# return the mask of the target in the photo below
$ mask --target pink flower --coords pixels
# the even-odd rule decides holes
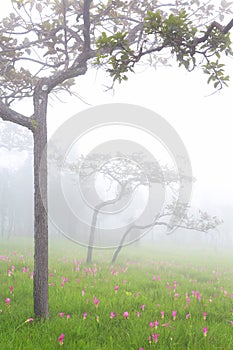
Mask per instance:
[[[156,281],[156,276],[153,276],[152,279],[152,281]]]
[[[87,313],[85,313],[87,312],[83,313],[83,319],[86,319],[87,317]]]
[[[136,312],[136,316],[139,317],[140,317],[141,313],[140,315],[140,312]]]
[[[179,294],[177,293],[175,293],[174,296],[176,299],[178,298]]]
[[[162,318],[163,320],[165,313],[164,311],[163,311],[160,312]]]
[[[6,298],[5,301],[5,303],[9,308],[10,304],[11,299],[10,298]]]
[[[177,315],[177,311],[172,311],[172,316],[174,321],[175,320]]]
[[[98,306],[98,305],[100,301],[101,300],[98,300],[95,296],[94,299],[94,303],[97,308]]]
[[[71,318],[71,315],[69,314],[68,313],[66,317],[67,319],[67,320]]]
[[[207,336],[208,330],[208,329],[209,328],[205,327],[204,326],[203,331],[204,336]]]
[[[116,292],[119,290],[119,286],[118,285],[114,286],[115,293]]]
[[[27,273],[28,272],[28,268],[24,267],[23,266],[22,271],[23,273]]]
[[[82,296],[86,295],[85,294],[85,290],[82,290]]]
[[[111,311],[110,314],[110,318],[112,318],[116,317],[116,316],[115,312]]]
[[[206,319],[207,313],[205,312],[203,312],[203,317],[205,321]]]
[[[158,341],[159,334],[152,334],[152,335],[153,340],[156,344]]]
[[[142,305],[141,306],[142,311],[144,311],[146,305],[144,304]]]
[[[65,313],[64,312],[60,312],[59,315],[59,317],[62,317],[60,318],[64,317]]]
[[[34,321],[34,319],[32,318],[30,318],[26,320],[25,323],[30,323]]]
[[[189,319],[191,315],[190,314],[189,312],[187,315],[186,313],[186,319]]]
[[[150,328],[153,328],[154,327],[154,323],[152,322],[149,323]]]
[[[230,321],[230,322],[233,327],[233,321]]]
[[[58,339],[59,344],[62,346],[63,344],[64,339],[65,335],[63,334],[61,334]]]
[[[155,320],[157,321],[154,321],[154,325],[157,330],[158,324],[159,326],[159,321]]]
[[[13,292],[14,287],[12,286],[9,287],[10,293],[11,295]]]
[[[169,323],[166,323],[162,324],[162,327],[168,327],[169,325]]]
[[[123,316],[126,320],[127,318],[128,320],[129,314],[126,310],[123,314]]]

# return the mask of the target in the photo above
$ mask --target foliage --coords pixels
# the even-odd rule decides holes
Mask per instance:
[[[1,43],[0,58],[0,95],[9,106],[15,100],[33,96],[34,87],[38,84],[40,78],[63,74],[51,88],[55,94],[63,90],[70,92],[75,82],[73,78],[81,74],[78,69],[80,55],[84,55],[82,59],[82,65],[90,61],[96,65],[105,65],[107,71],[114,81],[127,80],[129,73],[134,71],[135,64],[147,56],[152,58],[152,62],[172,60],[171,55],[175,57],[179,65],[191,70],[200,64],[209,76],[208,82],[213,82],[216,88],[220,88],[229,80],[228,76],[224,73],[221,59],[224,54],[232,54],[230,37],[229,33],[230,27],[224,32],[224,27],[219,24],[210,28],[211,18],[222,20],[231,13],[230,3],[222,1],[218,9],[208,2],[201,5],[199,1],[190,0],[183,3],[178,1],[173,5],[150,0],[130,1],[110,0],[106,2],[93,1],[57,0],[12,0],[13,10],[8,17],[3,18],[0,24],[0,39]]]
[[[118,32],[108,37],[104,31],[96,42],[99,52],[109,50],[109,52],[104,54],[99,53],[97,57],[96,64],[101,64],[101,62],[107,65],[107,71],[113,79],[118,81],[127,80],[127,72],[132,71],[135,65],[143,56],[168,49],[173,57],[174,55],[180,67],[184,66],[188,71],[192,71],[200,62],[205,73],[209,75],[208,83],[214,82],[214,88],[221,88],[223,84],[227,85],[227,81],[229,80],[229,76],[224,73],[224,64],[219,62],[222,54],[228,55],[232,55],[231,42],[229,32],[223,34],[223,28],[218,26],[213,28],[206,37],[208,26],[198,32],[198,28],[190,18],[190,14],[184,9],[176,14],[172,13],[168,16],[164,15],[160,10],[148,12],[145,17],[141,34],[141,39],[136,50],[131,49],[130,43],[127,39],[128,32],[122,33]],[[202,39],[199,34],[203,35]]]

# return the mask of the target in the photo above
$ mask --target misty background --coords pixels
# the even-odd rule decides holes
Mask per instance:
[[[201,70],[190,73],[181,68],[167,66],[146,67],[141,63],[136,70],[136,74],[129,74],[129,81],[121,84],[116,84],[112,90],[107,89],[112,84],[102,70],[91,70],[84,76],[77,79],[75,90],[77,97],[71,97],[67,94],[62,94],[57,98],[51,95],[48,113],[48,136],[51,137],[57,128],[67,119],[88,107],[106,103],[131,103],[151,109],[160,115],[170,123],[180,136],[188,150],[195,179],[190,205],[192,206],[194,213],[201,209],[222,219],[224,223],[218,229],[206,234],[184,230],[177,230],[172,236],[167,236],[157,228],[153,229],[143,239],[178,243],[183,244],[209,245],[215,247],[233,247],[233,162],[232,158],[233,140],[232,133],[233,127],[232,103],[233,89],[232,58],[225,58],[226,72],[232,77],[229,86],[214,94],[212,88],[207,85],[206,78]],[[0,120],[0,237],[5,237],[33,235],[33,163],[31,154],[32,150],[32,138],[31,134],[19,126]],[[32,107],[29,102],[25,100],[18,110],[30,114]],[[60,235],[54,226],[50,223],[50,235]],[[8,14],[7,5],[1,15]],[[87,138],[86,144],[94,141]],[[73,223],[65,218],[69,226]],[[77,226],[74,230],[83,230]]]
[[[172,236],[166,236],[163,229],[153,228],[143,239],[178,243],[183,244],[209,245],[215,247],[228,247],[233,244],[233,225],[232,221],[233,203],[233,188],[232,184],[233,172],[233,165],[231,154],[233,148],[231,104],[232,85],[212,95],[208,95],[212,92],[206,84],[205,77],[199,72],[189,74],[180,69],[173,67],[159,67],[146,69],[142,66],[135,75],[131,75],[128,82],[116,87],[110,91],[106,91],[103,82],[108,83],[107,79],[101,71],[96,74],[94,71],[77,80],[77,91],[82,98],[71,98],[67,95],[61,96],[60,101],[51,97],[48,118],[49,137],[66,120],[83,109],[103,103],[120,102],[136,104],[152,109],[168,121],[176,130],[185,144],[189,154],[195,179],[193,186],[191,204],[194,214],[200,209],[207,211],[212,216],[216,215],[225,222],[217,228],[207,234],[184,230],[177,230]],[[33,235],[33,188],[32,137],[29,131],[10,123],[0,121],[1,134],[0,149],[0,171],[1,175],[0,190],[0,219],[1,235],[6,237],[17,236]],[[55,226],[50,223],[50,235],[59,235]],[[72,220],[64,219],[72,229],[82,231],[82,227],[72,228]],[[87,136],[83,146],[85,150],[85,144],[95,142]],[[23,107],[30,111],[30,105],[25,102]],[[101,138],[96,137],[97,144],[101,142]],[[232,66],[228,62],[228,70]],[[157,161],[161,161],[163,153]],[[85,231],[84,235],[90,234]]]

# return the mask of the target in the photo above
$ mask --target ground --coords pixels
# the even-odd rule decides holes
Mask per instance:
[[[142,245],[125,248],[114,267],[110,262],[112,251],[94,251],[95,261],[91,264],[85,265],[86,250],[63,239],[50,239],[49,290],[50,319],[45,321],[35,319],[33,315],[33,258],[32,239],[25,239],[18,237],[2,243],[0,250],[0,327],[1,331],[0,348],[6,350],[52,349],[83,350],[107,350],[172,349],[209,350],[220,349],[229,350],[233,348],[233,266],[230,251],[216,252],[203,247],[196,249],[157,245]]]

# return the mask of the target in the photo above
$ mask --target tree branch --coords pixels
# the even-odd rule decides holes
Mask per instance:
[[[92,0],[84,0],[83,18],[84,23],[83,27],[84,45],[84,51],[89,50],[90,50],[90,14],[90,7]]]
[[[88,60],[95,57],[97,53],[93,50],[89,50],[82,53],[76,58],[72,65],[67,70],[63,71],[59,71],[49,77],[44,79],[45,84],[47,84],[47,91],[48,93],[52,91],[54,87],[58,85],[63,83],[64,81],[68,79],[77,77],[86,73],[87,69],[87,64]]]
[[[63,2],[63,8],[62,10],[63,14],[63,18],[64,34],[64,39],[65,55],[65,69],[68,68],[69,64],[68,46],[67,43],[68,43],[67,34],[67,30],[66,13],[66,0],[62,0]]]
[[[219,23],[215,21],[213,21],[207,29],[207,30],[203,36],[199,38],[195,38],[192,46],[195,47],[199,44],[206,41],[215,27],[217,29],[223,34],[227,34],[230,31],[233,26],[233,19],[231,19],[231,21],[225,26],[223,26]]]
[[[12,122],[25,127],[32,131],[33,133],[34,129],[34,128],[32,120],[30,117],[27,117],[15,111],[8,107],[1,101],[0,102],[0,118],[4,119],[3,120]]]

